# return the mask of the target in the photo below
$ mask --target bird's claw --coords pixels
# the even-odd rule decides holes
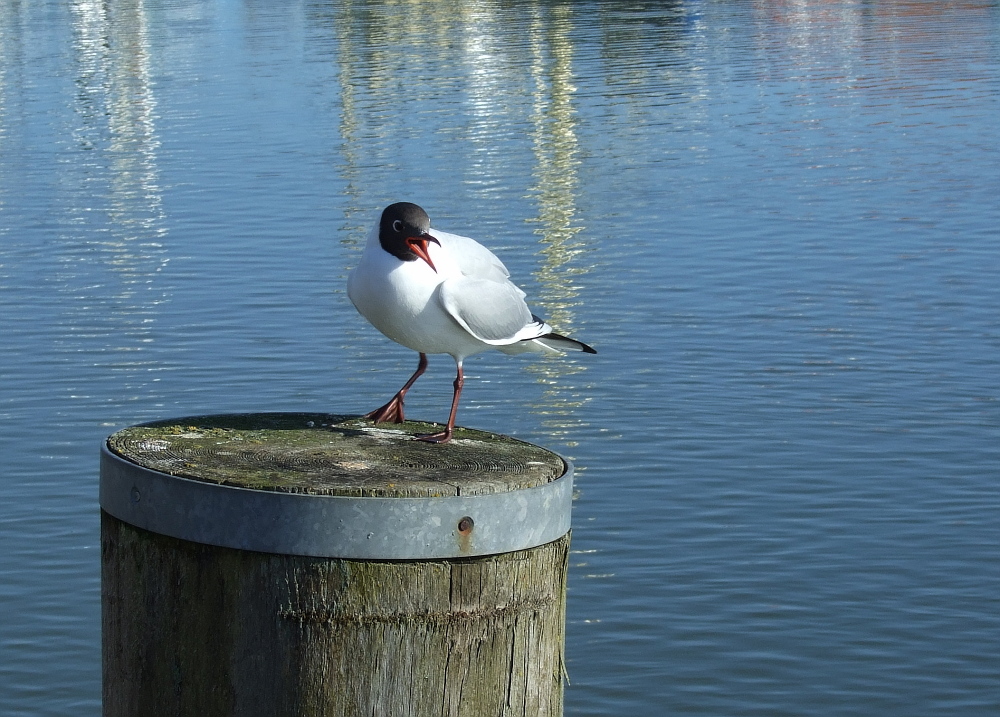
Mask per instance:
[[[436,433],[419,435],[415,436],[415,440],[431,443],[442,444],[449,442],[452,437],[452,431],[447,430]]]
[[[397,394],[385,405],[363,416],[363,418],[373,421],[375,423],[403,423],[405,419],[403,409],[403,401]]]

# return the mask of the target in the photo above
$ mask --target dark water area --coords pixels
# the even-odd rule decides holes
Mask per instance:
[[[566,715],[1000,715],[1000,281],[1000,6],[995,2],[299,2],[127,0],[0,2],[0,595],[0,715],[92,715],[100,712],[100,600],[97,486],[99,441],[122,426],[166,417],[241,411],[365,412],[384,402],[416,365],[413,353],[389,343],[354,312],[344,283],[382,206],[403,199],[424,205],[436,228],[478,238],[502,257],[535,311],[600,353],[534,360],[487,353],[469,360],[459,424],[517,436],[569,455],[578,468],[567,628]],[[407,398],[408,416],[441,422],[447,417],[454,363],[440,355]]]

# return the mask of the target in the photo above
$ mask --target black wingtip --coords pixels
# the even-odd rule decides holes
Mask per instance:
[[[590,346],[577,340],[552,332],[538,338],[543,340],[547,339],[551,339],[558,342],[572,344],[574,348],[585,353],[596,354],[596,350]]]

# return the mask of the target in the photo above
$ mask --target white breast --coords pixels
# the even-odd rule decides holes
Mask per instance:
[[[434,271],[423,261],[402,261],[384,251],[379,243],[376,226],[367,243],[360,262],[348,277],[348,296],[361,314],[387,337],[415,351],[431,354],[447,353],[460,359],[491,347],[472,336],[445,311],[437,296],[440,284],[449,277],[462,276],[457,263],[440,247],[430,243],[429,251],[438,271]]]

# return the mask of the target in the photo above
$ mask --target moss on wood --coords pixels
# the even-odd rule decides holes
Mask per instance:
[[[375,425],[361,417],[303,413],[258,413],[199,416],[133,426],[113,434],[108,441],[109,448],[120,456],[142,466],[165,473],[209,482],[258,489],[325,495],[405,497],[490,494],[538,486],[559,478],[566,471],[562,459],[552,452],[506,436],[457,427],[451,444],[436,445],[413,440],[414,435],[440,429],[437,424],[414,422]]]

